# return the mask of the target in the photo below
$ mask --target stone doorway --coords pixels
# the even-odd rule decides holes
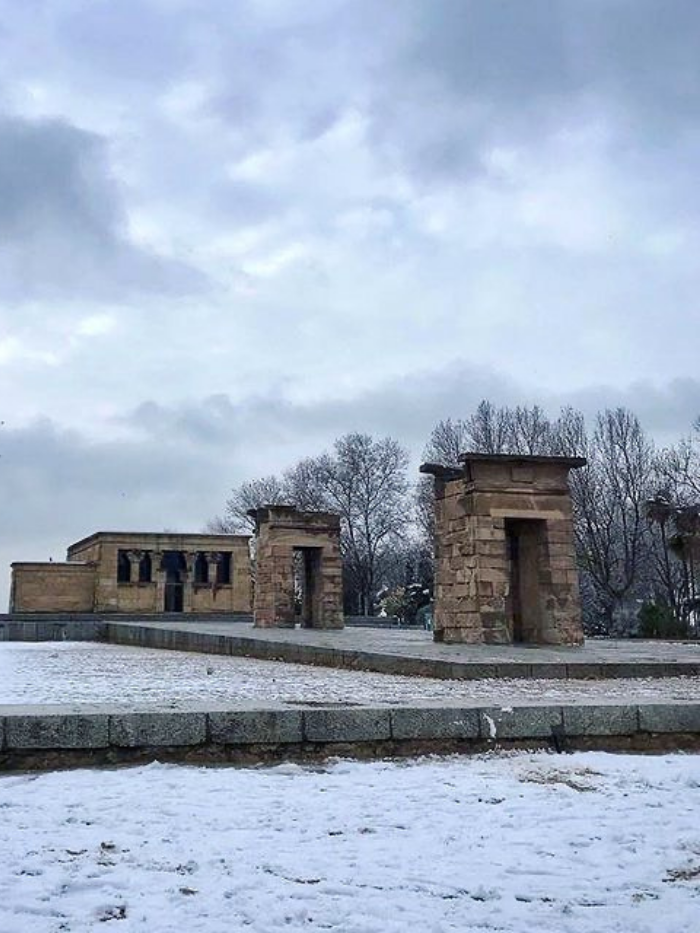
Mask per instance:
[[[321,565],[322,549],[318,547],[299,547],[294,549],[295,621],[299,623],[301,627],[310,628],[318,627],[320,618],[320,581],[319,577]]]
[[[537,643],[540,637],[541,601],[540,573],[541,549],[545,540],[546,526],[544,521],[533,519],[504,519],[508,565],[509,587],[505,606],[513,643]]]

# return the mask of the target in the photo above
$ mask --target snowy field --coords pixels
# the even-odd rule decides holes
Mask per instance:
[[[338,761],[318,768],[290,765],[257,769],[198,768],[155,764],[134,769],[62,772],[0,777],[0,930],[4,933],[79,933],[103,928],[147,933],[307,930],[377,933],[495,931],[510,933],[693,933],[700,929],[700,755],[626,756],[587,752],[562,756],[542,752],[420,760],[404,763]]]
[[[697,699],[700,695],[700,677],[604,681],[515,680],[449,681],[350,671],[232,657],[119,646],[83,642],[7,643],[0,643],[0,704],[45,703],[113,703],[120,706],[155,702],[174,709],[195,701],[253,701],[278,700],[291,703],[323,700],[386,705],[421,700],[460,700],[488,701],[537,699],[563,701],[580,698],[639,699]]]

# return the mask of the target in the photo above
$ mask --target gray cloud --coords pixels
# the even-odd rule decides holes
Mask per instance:
[[[0,255],[0,296],[13,302],[52,298],[116,300],[137,293],[181,293],[202,287],[203,277],[185,265],[150,253],[130,243],[116,181],[110,174],[103,140],[62,120],[31,121],[9,116],[0,117],[0,236],[3,240]]]
[[[408,0],[395,15],[411,26],[397,31],[401,38],[377,69],[376,93],[371,95],[374,137],[383,151],[413,171],[417,178],[434,183],[436,177],[460,178],[483,171],[483,154],[492,146],[538,145],[550,134],[575,131],[580,126],[607,123],[615,138],[616,157],[636,156],[651,159],[650,149],[669,157],[669,150],[695,144],[685,136],[700,103],[700,8],[691,0],[674,0],[660,5],[656,0],[561,0],[555,4],[547,0],[483,2]]]

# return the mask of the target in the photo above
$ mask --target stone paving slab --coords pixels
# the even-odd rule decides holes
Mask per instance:
[[[529,678],[584,679],[642,677],[666,677],[700,674],[700,643],[633,640],[589,640],[581,647],[446,645],[433,642],[429,632],[400,629],[346,629],[339,631],[299,629],[257,629],[243,623],[148,621],[138,622],[108,622],[106,636],[110,642],[160,648],[236,655],[386,673],[454,679]]]

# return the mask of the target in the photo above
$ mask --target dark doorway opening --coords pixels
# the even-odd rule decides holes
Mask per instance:
[[[295,604],[295,622],[298,621],[302,627],[315,627],[320,624],[321,611],[320,598],[320,584],[321,548],[294,548],[294,582]]]
[[[184,580],[186,572],[186,563],[184,553],[177,551],[164,551],[161,568],[165,571],[164,594],[164,612],[183,612],[184,606]]]
[[[545,535],[545,521],[533,519],[506,519],[505,528],[509,578],[509,592],[506,608],[509,619],[513,642],[526,642],[535,643],[540,640],[541,624],[541,606],[540,573],[542,547]]]
[[[231,585],[231,567],[232,565],[230,552],[222,552],[219,556],[219,561],[217,565],[217,574],[216,581],[218,585]]]
[[[207,559],[204,553],[198,552],[196,555],[194,566],[194,584],[203,585],[209,583],[209,568]]]
[[[148,583],[152,582],[152,560],[149,552],[144,552],[139,563],[139,583]]]
[[[117,583],[129,583],[131,580],[131,563],[127,551],[119,549],[117,557]]]

